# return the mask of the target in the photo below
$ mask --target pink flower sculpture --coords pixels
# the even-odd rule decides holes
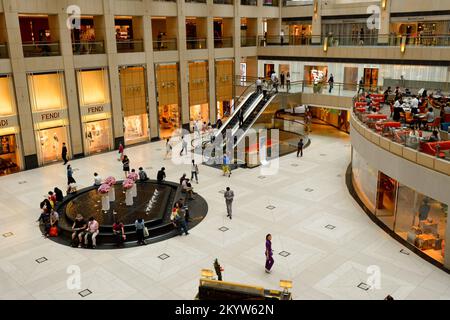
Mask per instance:
[[[111,176],[107,178],[106,179],[104,182],[104,183],[110,185],[108,186],[112,186],[116,184],[116,179],[113,177]]]
[[[132,188],[134,184],[134,181],[130,179],[126,179],[123,183],[123,188],[126,190],[128,190]]]
[[[106,194],[111,190],[111,186],[108,184],[105,183],[103,184],[98,188],[98,192],[101,194]]]
[[[136,182],[137,181],[139,177],[137,173],[133,172],[131,172],[130,174],[129,172],[128,179],[135,181],[133,182]]]

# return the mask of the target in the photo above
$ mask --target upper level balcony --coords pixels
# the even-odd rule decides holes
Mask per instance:
[[[60,46],[59,42],[26,42],[22,44],[24,56],[25,58],[34,57],[61,56]]]
[[[185,0],[186,3],[199,3],[206,4],[207,1],[205,0]]]
[[[157,41],[153,41],[153,50],[156,51],[176,51],[177,49],[177,39],[175,38],[163,38],[159,39],[155,40]]]
[[[8,59],[9,57],[8,47],[6,43],[2,43],[1,45],[0,43],[0,59]]]
[[[217,48],[232,48],[233,46],[233,37],[220,37],[218,38],[214,38],[214,47]]]
[[[214,4],[218,4],[233,5],[234,3],[234,1],[232,0],[214,0],[213,2]]]
[[[279,0],[263,0],[263,6],[268,6],[279,7]]]
[[[207,49],[207,39],[205,38],[188,38],[186,41],[187,50],[188,49]]]
[[[253,47],[257,45],[257,37],[255,36],[241,36],[241,47]]]
[[[144,44],[143,40],[139,39],[125,39],[127,40],[119,39],[121,40],[117,40],[117,52],[120,53],[132,53],[143,52],[144,50]]]
[[[253,6],[257,6],[257,0],[239,0],[241,1],[241,5]]]
[[[79,41],[72,43],[72,47],[73,53],[75,55],[99,54],[104,54],[105,52],[104,42],[102,41]]]

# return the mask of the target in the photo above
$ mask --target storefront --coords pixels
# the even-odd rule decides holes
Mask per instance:
[[[62,160],[61,151],[64,142],[70,151],[70,140],[68,126],[68,116],[65,89],[64,80],[64,76],[62,72],[54,72],[52,73],[40,73],[28,74],[28,81],[33,117],[34,129],[35,133],[39,164],[43,165]]]
[[[16,112],[15,96],[11,77],[8,75],[0,75],[0,156],[0,176],[18,172],[21,168],[21,158],[19,146],[20,145],[19,128]]]
[[[375,25],[373,27],[368,24],[369,16],[365,17],[359,17],[344,19],[322,19],[322,37],[328,37],[330,46],[349,45],[377,45],[378,41],[378,32],[379,28]]]
[[[136,66],[132,67],[124,67],[120,68],[120,79],[124,127],[124,136],[126,145],[131,145],[137,143],[148,141],[149,137],[147,100],[145,68],[141,66]]]
[[[396,17],[394,13],[391,19],[390,30],[391,37],[390,38],[391,45],[399,45],[403,36],[406,36],[406,43],[410,45],[435,46],[439,46],[448,43],[447,36],[450,32],[450,16],[444,16]]]
[[[444,263],[444,251],[447,225],[448,205],[435,200],[428,196],[420,193],[370,166],[366,160],[353,148],[352,155],[352,179],[355,190],[359,198],[369,210],[382,223],[397,235],[407,242],[419,249],[424,253],[440,263]]]
[[[325,85],[328,79],[328,66],[305,66],[304,69],[304,77],[305,85],[308,86],[313,86],[314,88],[314,92],[321,92],[322,89]]]
[[[282,18],[282,29],[284,30],[284,34],[289,34],[289,45],[308,45],[311,43],[312,27],[312,19],[288,18]]]
[[[208,70],[208,61],[196,61],[189,63],[189,92],[190,114],[190,128],[192,128],[195,121],[209,123],[209,93]]]
[[[155,66],[156,85],[157,87],[158,112],[159,122],[159,135],[161,139],[170,138],[174,132],[180,128],[181,117],[179,101],[179,91],[178,68],[178,64],[174,63],[169,64],[159,64]]]
[[[234,61],[229,59],[225,60],[216,60],[215,64],[216,70],[216,117],[223,120],[227,118],[232,115],[233,97],[233,79]]]
[[[103,152],[110,151],[112,147],[112,142],[113,138],[112,133],[110,95],[107,71],[104,69],[92,69],[90,70],[77,70],[77,75],[81,118],[82,122],[84,137],[84,149],[86,155]]]

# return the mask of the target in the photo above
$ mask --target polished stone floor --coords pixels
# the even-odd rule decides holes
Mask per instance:
[[[389,293],[396,299],[450,299],[450,276],[409,251],[386,234],[367,217],[350,196],[345,185],[345,173],[350,160],[350,141],[348,136],[326,126],[313,129],[311,146],[306,150],[304,158],[298,160],[293,153],[280,159],[280,168],[277,174],[264,176],[259,169],[234,171],[231,178],[222,177],[220,170],[200,165],[200,184],[193,187],[209,202],[208,216],[188,235],[142,247],[119,250],[100,251],[68,248],[42,237],[35,221],[40,213],[39,203],[46,192],[56,185],[63,187],[66,181],[64,165],[59,164],[0,178],[0,299],[192,299],[196,296],[201,268],[211,268],[216,257],[224,268],[224,280],[278,289],[279,279],[293,280],[293,299],[382,299]],[[164,141],[125,149],[133,167],[143,166],[153,179],[160,166],[165,165],[169,181],[178,181],[182,173],[191,171],[188,164],[176,165],[169,160],[163,160],[165,150]],[[108,153],[73,161],[74,175],[81,187],[92,184],[94,170],[104,177],[113,174],[120,178],[122,174],[116,153]],[[264,272],[264,241],[267,233],[272,233],[275,264],[271,275]],[[233,220],[228,220],[222,192],[229,185],[236,194]],[[73,282],[70,273],[74,268],[81,271],[80,286],[67,286]],[[379,270],[379,286],[374,287],[373,270]]]

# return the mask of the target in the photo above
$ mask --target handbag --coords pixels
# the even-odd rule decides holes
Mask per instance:
[[[56,226],[52,226],[49,230],[49,236],[52,237],[57,237],[58,235],[58,228]]]
[[[147,227],[144,227],[143,231],[144,237],[149,237],[149,232]]]

